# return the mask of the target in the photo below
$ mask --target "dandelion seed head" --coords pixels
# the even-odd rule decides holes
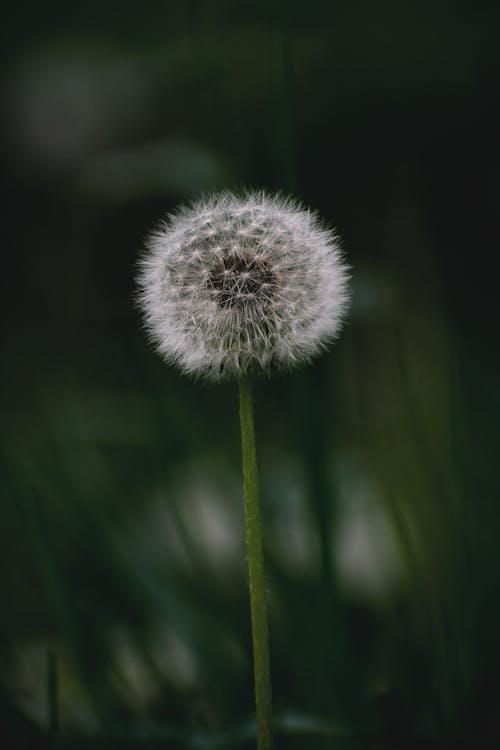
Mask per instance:
[[[164,221],[148,238],[138,277],[138,299],[150,337],[163,357],[187,373],[217,380],[253,372],[267,372],[274,368],[283,370],[310,359],[338,335],[348,304],[348,269],[343,259],[336,233],[322,225],[317,216],[291,199],[259,193],[249,193],[242,197],[225,192],[183,207]]]

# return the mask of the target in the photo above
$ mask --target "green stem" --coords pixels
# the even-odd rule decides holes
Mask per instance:
[[[56,654],[51,648],[47,655],[47,673],[48,693],[49,723],[49,733],[52,745],[55,745],[57,738],[59,727],[58,685],[57,663]]]
[[[251,384],[247,378],[240,378],[239,385],[240,420],[245,503],[245,510],[248,556],[250,596],[254,667],[257,737],[257,750],[268,750],[272,749],[271,726],[272,711],[271,706],[271,690],[269,658],[267,608],[265,588],[263,552],[258,483]]]

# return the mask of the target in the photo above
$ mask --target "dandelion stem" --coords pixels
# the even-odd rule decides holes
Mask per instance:
[[[58,685],[57,660],[55,652],[50,648],[47,654],[47,679],[49,732],[52,744],[56,743],[59,727]]]
[[[257,738],[257,750],[268,750],[272,749],[271,726],[271,691],[268,636],[267,605],[265,591],[263,552],[259,497],[251,383],[247,378],[240,378],[239,385],[240,419],[245,505],[245,513],[248,555],[250,598],[254,668]]]

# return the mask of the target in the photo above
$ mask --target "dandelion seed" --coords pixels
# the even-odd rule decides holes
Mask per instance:
[[[240,198],[228,191],[182,208],[170,217],[149,237],[138,277],[139,301],[151,339],[166,360],[177,365],[185,372],[215,380],[278,369],[283,370],[310,359],[335,338],[339,331],[348,303],[348,273],[336,234],[322,225],[315,215],[290,199],[269,196],[264,193],[250,193]]]

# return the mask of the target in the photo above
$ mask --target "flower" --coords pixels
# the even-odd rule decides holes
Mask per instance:
[[[348,302],[348,271],[340,250],[336,233],[322,225],[317,216],[291,199],[259,193],[248,193],[241,198],[228,191],[185,206],[167,218],[147,239],[147,250],[140,262],[138,302],[144,313],[146,327],[157,348],[167,361],[176,364],[187,373],[217,380],[253,372],[268,372],[271,368],[287,369],[314,356],[338,334]]]

